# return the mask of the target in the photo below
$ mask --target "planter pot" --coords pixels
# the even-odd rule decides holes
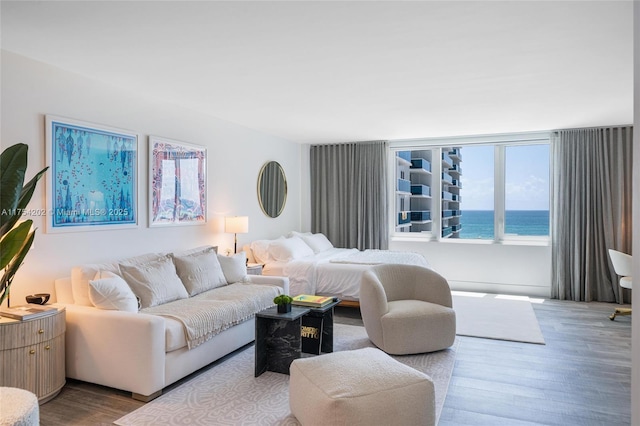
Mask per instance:
[[[291,305],[290,303],[288,304],[283,304],[277,305],[277,312],[280,313],[286,313],[291,312]]]

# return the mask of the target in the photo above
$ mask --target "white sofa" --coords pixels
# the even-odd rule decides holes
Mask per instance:
[[[255,336],[255,318],[253,314],[249,318],[229,327],[189,350],[183,323],[174,318],[135,311],[99,308],[91,303],[97,300],[93,285],[97,281],[89,279],[96,270],[117,271],[120,263],[115,262],[109,264],[89,265],[73,268],[72,277],[59,279],[55,281],[56,303],[66,308],[66,376],[72,378],[132,392],[132,398],[148,401],[160,395],[163,388],[254,340]],[[236,263],[245,266],[243,283],[260,284],[279,287],[275,294],[283,293],[288,294],[288,279],[283,277],[247,276],[243,255]],[[220,287],[205,291],[203,295],[224,288],[224,284]],[[84,293],[88,287],[90,294],[88,302]],[[232,282],[228,287],[245,284]],[[194,300],[191,296],[179,302]],[[148,259],[149,255],[136,258]]]

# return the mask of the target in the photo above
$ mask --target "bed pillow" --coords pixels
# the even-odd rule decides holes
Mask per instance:
[[[89,281],[89,297],[91,301],[96,308],[108,310],[115,310],[131,312],[138,312],[138,301],[131,289],[124,279],[115,273],[107,271],[98,271],[94,279]]]
[[[257,240],[252,242],[250,246],[254,256],[255,260],[259,263],[267,263],[275,260],[270,252],[270,247],[273,242],[278,241],[284,239],[284,237],[281,237],[275,240]]]
[[[181,280],[189,295],[193,296],[202,292],[226,285],[227,283],[216,253],[214,247],[210,246],[206,246],[179,253],[174,253],[173,258],[177,273]]]
[[[307,256],[314,255],[313,250],[299,237],[295,236],[290,238],[275,241],[270,246],[270,254],[278,261],[288,261]]]
[[[312,249],[314,253],[319,253],[330,249],[334,247],[324,234],[320,233],[309,235],[301,235],[300,238]]]
[[[218,254],[218,259],[227,282],[230,284],[240,282],[245,282],[248,280],[246,264],[246,252],[241,252],[231,256],[226,256]]]
[[[185,298],[189,296],[177,273],[171,254],[167,254],[157,260],[153,260],[138,265],[120,264],[120,269],[122,276],[130,287],[136,296],[140,298],[141,304],[141,308],[145,308],[154,306]]]

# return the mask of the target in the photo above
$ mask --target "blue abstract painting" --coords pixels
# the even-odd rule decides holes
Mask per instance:
[[[52,230],[87,230],[137,226],[137,170],[138,156],[137,135],[78,122],[61,121],[47,117],[47,125],[49,161],[52,173],[49,197],[50,219],[49,225]]]

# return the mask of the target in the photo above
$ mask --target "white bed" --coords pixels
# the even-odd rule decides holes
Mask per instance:
[[[293,237],[270,240],[259,240],[243,247],[250,262],[263,263],[262,275],[285,276],[290,279],[290,295],[312,294],[336,296],[343,300],[354,301],[359,300],[359,289],[362,273],[374,265],[383,263],[410,264],[430,267],[423,255],[417,253],[382,250],[371,250],[359,251],[355,249],[334,248],[323,234],[306,234],[294,233]]]

